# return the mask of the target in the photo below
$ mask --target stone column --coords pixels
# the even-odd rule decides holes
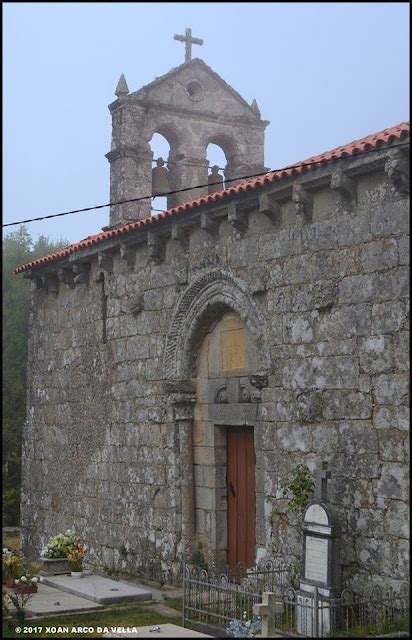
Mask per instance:
[[[172,181],[173,189],[188,189],[179,193],[174,194],[168,198],[168,206],[173,207],[208,195],[208,162],[206,158],[199,159],[199,158],[190,157],[185,154],[183,158],[173,161],[174,163],[170,168],[172,176]],[[201,188],[189,189],[189,187],[198,185],[207,185]]]
[[[195,531],[195,506],[194,483],[193,440],[193,414],[195,402],[195,393],[173,393],[169,396],[169,400],[173,408],[173,416],[178,436],[181,471],[180,483],[181,491],[181,511],[182,533],[182,559],[187,562],[192,554]]]
[[[112,116],[112,133],[111,150],[105,155],[110,163],[110,203],[149,196],[144,200],[112,206],[110,212],[110,222],[111,226],[150,216],[151,210],[152,176],[152,166],[153,154],[149,145],[142,132],[142,127],[145,117],[145,110],[132,102],[130,96],[120,95],[119,99],[108,106]]]
[[[109,152],[106,156],[110,163],[110,199],[111,203],[149,196],[145,199],[112,206],[110,210],[110,226],[134,220],[142,219],[150,216],[151,212],[152,162],[153,154],[148,147],[148,150],[125,146]]]

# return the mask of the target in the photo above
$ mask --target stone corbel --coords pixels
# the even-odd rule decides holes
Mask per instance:
[[[74,287],[74,274],[72,269],[68,269],[60,268],[57,270],[57,274],[58,280],[68,285],[72,288]]]
[[[104,282],[105,278],[105,271],[101,270],[96,271],[95,282]]]
[[[273,198],[269,194],[263,193],[259,193],[259,212],[265,215],[274,225],[279,226],[282,220],[281,207],[279,203],[273,200]]]
[[[30,275],[25,277],[30,277],[32,286],[32,289],[37,290],[44,288],[44,279],[40,276],[34,276]]]
[[[356,183],[355,179],[349,178],[340,168],[333,173],[331,177],[330,188],[337,191],[347,200],[355,202],[357,194]]]
[[[186,240],[187,236],[187,232],[185,228],[180,224],[176,222],[173,222],[171,226],[171,238],[180,242],[182,242]]]
[[[403,193],[409,193],[410,189],[409,164],[406,156],[398,149],[392,149],[389,153],[389,157],[385,164],[385,171],[397,190]]]
[[[109,273],[113,273],[113,259],[111,255],[106,252],[99,252],[98,255],[98,266]]]
[[[299,184],[294,184],[292,194],[292,202],[294,203],[296,216],[302,223],[306,223],[312,221],[313,207],[313,199],[311,195],[303,186],[304,185],[297,183]]]
[[[75,284],[81,284],[88,283],[89,279],[90,271],[90,263],[81,263],[73,265],[73,270],[75,275],[73,280]]]
[[[214,221],[209,217],[207,213],[203,212],[201,214],[200,225],[201,229],[205,230],[208,234],[212,236],[216,236],[218,235],[219,227],[218,223]]]
[[[157,261],[161,261],[162,258],[164,241],[159,235],[152,232],[147,232],[147,241],[148,251],[149,257]]]
[[[122,261],[126,261],[126,262],[131,269],[134,266],[135,260],[135,250],[131,248],[131,247],[121,243],[120,248],[120,258]]]
[[[58,278],[56,274],[55,273],[51,273],[43,276],[42,277],[43,286],[47,289],[47,292],[56,293],[58,292]]]
[[[248,224],[248,217],[246,211],[240,211],[236,205],[233,201],[228,204],[228,220],[231,224],[238,232],[242,233],[247,230]]]

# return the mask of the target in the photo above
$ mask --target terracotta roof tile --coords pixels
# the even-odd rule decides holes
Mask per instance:
[[[58,259],[64,258],[81,249],[95,245],[109,239],[157,222],[166,218],[178,215],[188,210],[196,208],[205,204],[210,204],[234,195],[254,189],[258,187],[276,182],[288,177],[301,174],[331,161],[350,156],[369,150],[376,149],[393,142],[403,140],[410,132],[410,122],[404,122],[395,126],[373,134],[310,158],[298,163],[292,167],[270,172],[260,177],[249,180],[215,193],[188,202],[142,220],[134,221],[112,229],[90,236],[59,251],[15,268],[14,273],[20,273],[43,265]]]

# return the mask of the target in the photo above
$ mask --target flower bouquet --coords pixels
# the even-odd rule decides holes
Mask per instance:
[[[63,534],[58,534],[50,538],[45,546],[42,550],[41,554],[42,558],[51,559],[66,559],[68,550],[72,549],[76,541],[76,534],[73,530],[69,529]]]
[[[247,619],[247,611],[243,612],[242,620],[235,619],[230,622],[226,629],[227,634],[234,637],[239,638],[248,637],[252,637],[261,632],[261,622],[258,618],[252,621]]]
[[[37,585],[38,579],[37,577],[29,575],[24,575],[14,581],[16,586],[16,594],[26,594],[37,593],[38,589]]]
[[[87,553],[87,547],[81,543],[80,538],[77,538],[74,543],[73,547],[67,550],[67,555],[66,555],[69,565],[70,569],[72,573],[78,573],[82,572],[83,568],[83,560]]]

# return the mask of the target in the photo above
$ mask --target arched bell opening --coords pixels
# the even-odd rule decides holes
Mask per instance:
[[[206,156],[208,163],[208,193],[210,194],[224,189],[224,179],[227,162],[227,158],[223,149],[220,145],[213,143],[209,143],[206,149]]]
[[[237,142],[225,133],[220,133],[206,139],[206,151],[209,162],[209,167],[210,171],[208,180],[209,184],[209,189],[212,193],[223,188],[228,188],[234,184],[233,179],[239,177],[241,172],[240,168],[244,161],[242,163],[242,156]],[[220,171],[215,170],[215,177],[211,175],[212,170],[213,165],[220,166]],[[222,186],[218,174],[224,178],[224,186]]]
[[[170,177],[169,160],[170,152],[171,148],[170,144],[165,136],[157,132],[153,134],[150,144],[153,153],[152,176],[152,214],[155,215],[160,212],[157,210],[165,211],[168,207],[168,197],[167,195],[172,189]]]

